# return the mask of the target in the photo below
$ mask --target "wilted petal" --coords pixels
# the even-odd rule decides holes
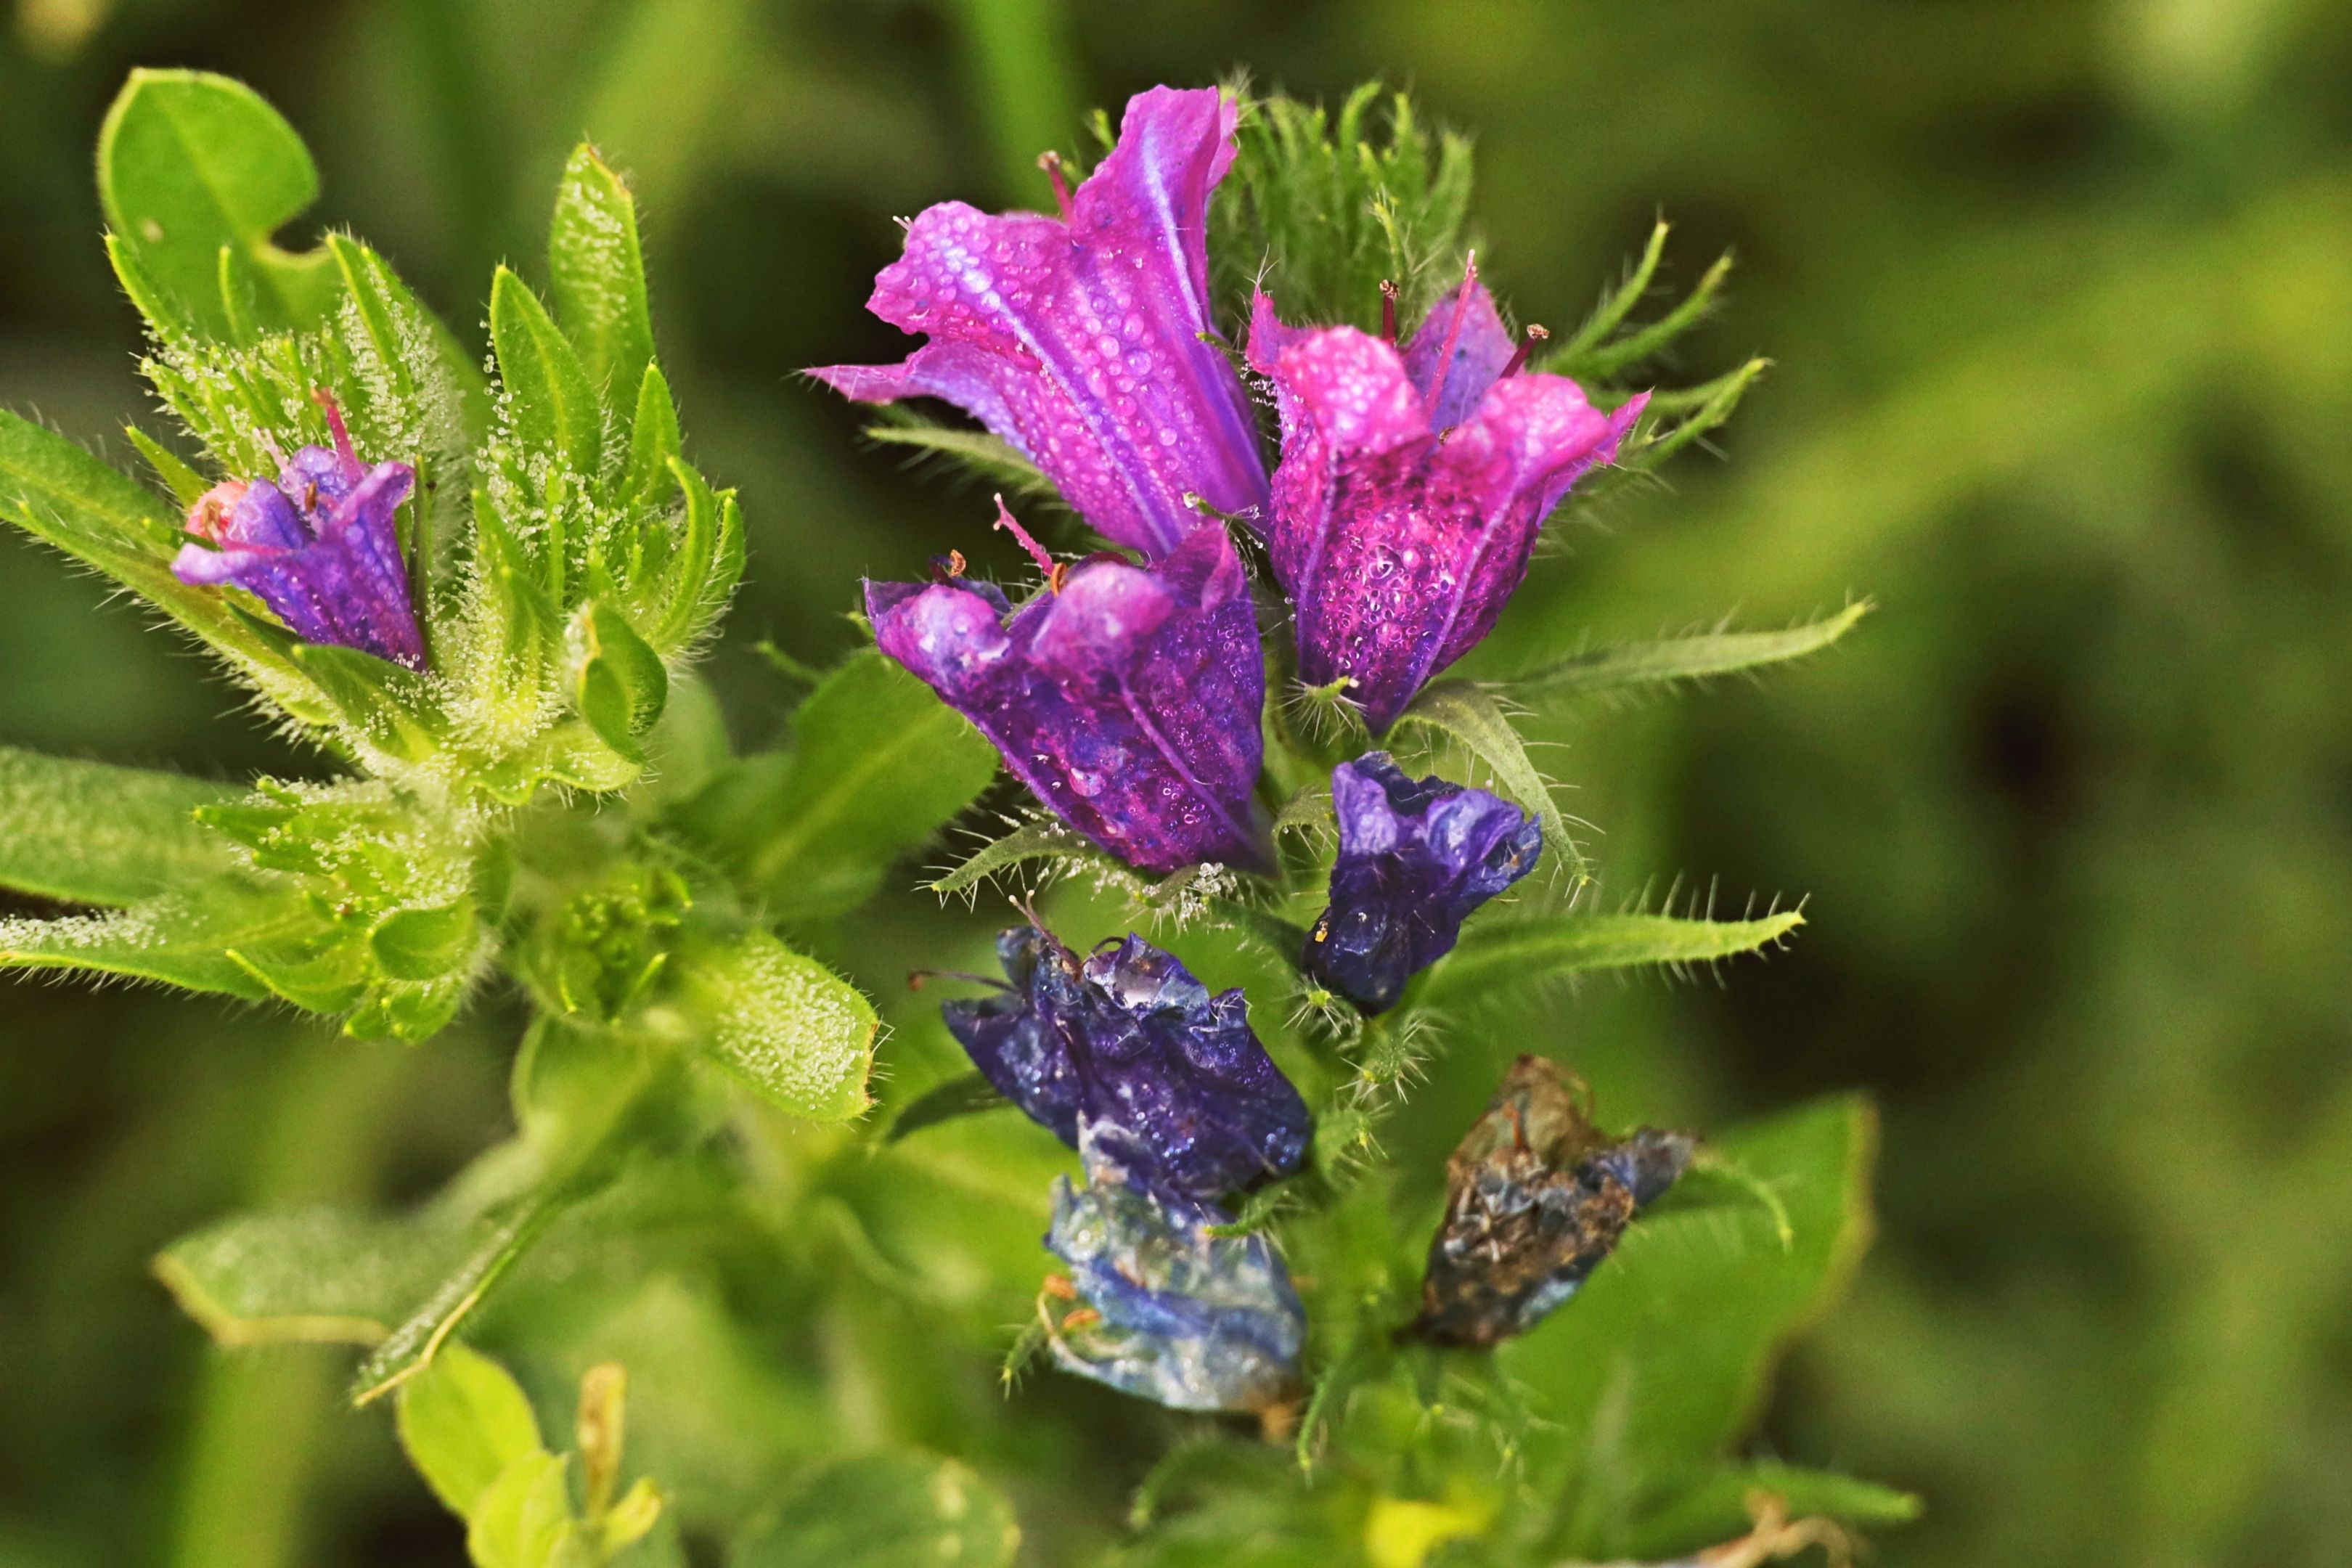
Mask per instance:
[[[186,529],[203,541],[183,546],[172,567],[182,582],[202,585],[233,584],[254,594],[304,641],[358,648],[421,671],[425,664],[423,640],[397,540],[395,512],[415,484],[415,469],[398,461],[364,468],[347,452],[306,446],[289,460],[277,480],[226,483],[206,493],[191,510]]]
[[[1541,826],[1519,808],[1496,795],[1432,776],[1413,781],[1385,753],[1376,752],[1336,768],[1331,784],[1340,845],[1329,884],[1329,903],[1310,933],[1303,959],[1307,973],[1372,1014],[1391,1007],[1412,976],[1452,950],[1468,914],[1532,870],[1541,852]]]
[[[1213,995],[1176,958],[1131,935],[1080,959],[1043,930],[1023,926],[1000,934],[998,953],[1012,984],[999,995],[943,1005],[945,1023],[991,1084],[1075,1148],[1086,1126],[1114,1127],[1126,1136],[1127,1163],[1139,1181],[1193,1200],[1210,1200],[1296,1168],[1304,1157],[1310,1116],[1299,1094],[1271,1060],[1248,1024],[1246,1001],[1238,988]]]
[[[1154,1191],[1137,1180],[1130,1150],[1116,1130],[1088,1124],[1081,1148],[1088,1179],[1083,1187],[1057,1178],[1047,1246],[1067,1266],[1074,1301],[1048,1321],[1053,1355],[1063,1368],[1175,1409],[1264,1411],[1294,1398],[1298,1385],[1297,1365],[1304,1337],[1304,1312],[1284,1264],[1261,1236],[1218,1237],[1208,1229],[1228,1216],[1204,1205]]]
[[[1594,1128],[1579,1099],[1583,1091],[1545,1058],[1523,1055],[1512,1067],[1497,1097],[1449,1159],[1447,1214],[1431,1247],[1418,1331],[1441,1343],[1484,1346],[1527,1331],[1570,1297],[1615,1247],[1638,1208],[1663,1195],[1685,1169],[1695,1145],[1688,1134],[1643,1128],[1620,1142]]]
[[[1139,868],[1160,874],[1203,861],[1263,865],[1265,834],[1251,798],[1262,759],[1263,667],[1246,577],[1222,526],[1200,530],[1155,568],[1099,558],[1070,569],[1060,586],[1010,612],[1002,594],[961,580],[927,585],[867,584],[867,608],[878,645],[987,733],[1013,772],[1068,825]]]
[[[934,395],[961,407],[1044,469],[1074,508],[1104,536],[1158,558],[1202,524],[1182,498],[1192,491],[1229,514],[1262,508],[1267,485],[1247,396],[1214,336],[1207,293],[1205,235],[1210,195],[1232,162],[1237,106],[1215,90],[1156,88],[1129,100],[1118,145],[1076,191],[1067,220],[1024,212],[994,216],[953,201],[929,207],[909,226],[903,258],[880,273],[868,308],[887,322],[929,340],[898,366],[828,366],[810,373],[859,402]]]
[[[1283,326],[1262,294],[1255,306],[1249,363],[1272,381],[1283,425],[1282,459],[1274,478],[1269,549],[1276,574],[1295,605],[1301,679],[1318,686],[1347,676],[1374,730],[1385,730],[1431,676],[1458,659],[1486,635],[1521,581],[1541,521],[1587,468],[1611,460],[1645,403],[1638,397],[1609,416],[1593,408],[1573,381],[1543,374],[1498,374],[1499,323],[1482,287],[1472,282],[1426,321],[1407,353],[1351,327],[1304,330]]]

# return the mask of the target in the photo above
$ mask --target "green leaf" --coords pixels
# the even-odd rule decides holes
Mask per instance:
[[[1454,679],[1427,686],[1395,722],[1395,729],[1416,724],[1453,736],[1492,770],[1500,784],[1541,823],[1544,839],[1559,863],[1581,875],[1585,861],[1546,784],[1528,755],[1523,742],[1493,697],[1478,684]]]
[[[125,434],[151,468],[173,493],[175,500],[183,508],[194,507],[211,487],[206,480],[175,454],[136,426],[125,426]]]
[[[809,1470],[732,1554],[730,1568],[801,1568],[811,1563],[831,1568],[1007,1568],[1021,1539],[1010,1507],[999,1493],[961,1463],[908,1453],[888,1453],[834,1460]]]
[[[472,898],[463,898],[438,907],[404,909],[388,915],[369,932],[369,949],[382,973],[396,980],[422,983],[451,974],[468,965],[480,938],[478,912]]]
[[[963,470],[992,488],[1017,498],[1060,503],[1059,491],[1043,471],[1006,442],[986,431],[942,424],[916,410],[895,405],[883,408],[878,422],[865,427],[865,436],[877,443],[907,448],[919,457]]]
[[[362,1405],[410,1381],[432,1363],[450,1335],[562,1212],[570,1194],[567,1171],[564,1177],[542,1182],[478,1229],[472,1246],[416,1305],[381,1339],[356,1375],[352,1402]]]
[[[856,653],[820,684],[793,716],[793,748],[772,791],[746,803],[751,835],[740,854],[746,880],[777,919],[817,919],[856,909],[874,895],[892,865],[924,844],[983,790],[995,774],[997,753],[971,725],[921,682],[874,649]]]
[[[635,506],[656,505],[674,482],[669,465],[682,452],[680,426],[668,385],[657,364],[648,363],[635,395],[635,416],[630,427],[630,449],[621,489],[622,500]]]
[[[605,743],[632,761],[642,762],[644,754],[637,739],[659,718],[668,696],[668,673],[661,658],[617,609],[600,602],[585,605],[573,616],[570,641],[572,661],[572,690],[575,708]]]
[[[1717,633],[1617,646],[1582,654],[1532,670],[1500,684],[1520,698],[1607,690],[1713,677],[1798,658],[1828,647],[1850,631],[1874,606],[1862,600],[1824,619],[1774,632]]]
[[[375,1344],[463,1252],[465,1231],[456,1222],[422,1218],[375,1218],[323,1207],[240,1215],[183,1238],[154,1258],[152,1268],[180,1307],[217,1342],[229,1347],[294,1342]]]
[[[712,1061],[733,1078],[792,1114],[822,1121],[840,1121],[857,1115],[869,1104],[866,1088],[878,1018],[866,996],[817,962],[793,952],[769,933],[752,929],[724,939],[706,939],[680,945],[670,966],[680,1007]]]
[[[624,422],[631,417],[654,348],[635,205],[627,187],[591,146],[583,142],[572,153],[560,184],[551,231],[549,257],[551,290],[556,311],[593,384],[602,390]]]
[[[345,722],[368,746],[404,762],[422,762],[435,753],[447,738],[449,727],[434,688],[423,676],[363,650],[332,645],[302,643],[293,648],[294,660],[336,707]]]
[[[515,437],[526,453],[551,453],[583,480],[593,481],[601,474],[604,434],[602,405],[579,358],[540,300],[517,274],[501,266],[493,278],[489,321],[507,413]]]
[[[1460,1005],[1507,985],[1584,971],[1656,964],[1694,964],[1753,952],[1777,942],[1804,922],[1801,912],[1792,910],[1750,920],[1718,921],[1654,913],[1570,914],[1533,919],[1476,921],[1467,929],[1454,950],[1429,973],[1417,1000],[1423,1005]]]
[[[480,1496],[469,1518],[466,1546],[476,1568],[555,1568],[574,1531],[567,1479],[568,1458],[535,1448],[516,1457]]]
[[[982,1074],[974,1072],[954,1077],[932,1088],[905,1106],[894,1118],[884,1141],[892,1143],[926,1128],[1011,1105]]]
[[[318,916],[290,889],[226,879],[98,914],[0,920],[0,969],[58,969],[155,982],[258,1002],[273,993],[235,956],[237,949],[277,942],[316,930]]]
[[[320,194],[317,170],[299,134],[271,106],[244,84],[209,72],[135,68],[106,116],[98,144],[99,186],[105,216],[125,256],[171,304],[167,319],[193,325],[213,339],[230,337],[232,317],[221,286],[225,246],[262,284],[255,302],[265,327],[306,327],[320,321],[332,307],[338,279],[323,249],[293,256],[273,244],[274,232],[310,207]]]
[[[529,1400],[511,1376],[495,1362],[461,1344],[454,1344],[401,1389],[396,1406],[396,1431],[411,1462],[446,1507],[463,1519],[473,1514],[483,1497],[516,1460],[542,1449],[541,1438]]]
[[[1761,1408],[1770,1369],[1786,1338],[1815,1316],[1843,1285],[1869,1240],[1868,1184],[1875,1141],[1873,1111],[1860,1099],[1832,1098],[1733,1131],[1720,1138],[1720,1152],[1769,1184],[1781,1200],[1793,1237],[1784,1247],[1773,1218],[1751,1200],[1698,1204],[1676,1191],[1645,1211],[1579,1293],[1531,1331],[1494,1352],[1498,1373],[1525,1386],[1543,1426],[1529,1437],[1536,1490],[1565,1486],[1558,1551],[1599,1561],[1626,1554],[1626,1522],[1660,1478],[1688,1473],[1717,1461]]]
[[[1027,822],[989,843],[928,886],[928,890],[941,894],[968,893],[984,880],[1012,868],[1032,860],[1045,859],[1119,868],[1106,852],[1057,822],[1043,817]]]
[[[1643,1559],[1670,1557],[1737,1538],[1749,1528],[1748,1500],[1757,1495],[1778,1500],[1790,1518],[1825,1518],[1862,1526],[1898,1525],[1917,1519],[1923,1508],[1916,1495],[1846,1475],[1761,1460],[1717,1464],[1688,1477],[1676,1479],[1664,1489],[1672,1500],[1653,1505],[1633,1528],[1627,1551]]]
[[[235,863],[228,842],[199,826],[192,815],[198,807],[235,800],[242,792],[232,787],[163,773],[49,758],[0,746],[0,886],[63,901],[101,905],[126,904],[226,871]]]

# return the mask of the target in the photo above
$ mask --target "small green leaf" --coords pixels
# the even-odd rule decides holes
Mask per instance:
[[[335,706],[347,724],[373,748],[404,762],[421,762],[434,754],[448,737],[448,723],[431,684],[415,672],[357,648],[305,642],[293,648],[295,661]]]
[[[637,392],[630,434],[630,449],[621,490],[622,499],[630,505],[652,506],[659,502],[674,482],[669,465],[682,450],[678,416],[666,379],[656,363],[647,363]]]
[[[422,983],[453,973],[466,965],[481,940],[478,913],[471,898],[463,898],[444,906],[402,910],[384,918],[369,935],[369,947],[383,973],[398,980]]]
[[[1655,964],[1696,964],[1759,950],[1779,942],[1804,922],[1800,911],[1787,910],[1758,919],[1719,921],[1655,913],[1571,914],[1525,920],[1475,921],[1465,932],[1456,948],[1429,973],[1417,1001],[1431,1005],[1461,1005],[1502,987],[1585,971]]]
[[[1118,864],[1096,846],[1054,820],[1039,818],[1024,824],[984,846],[928,886],[927,889],[942,895],[970,892],[989,878],[1028,861],[1045,859],[1117,868]]]
[[[100,192],[108,224],[136,268],[210,338],[226,338],[232,323],[221,289],[221,250],[226,246],[262,284],[255,302],[267,327],[304,327],[317,323],[332,306],[338,279],[323,249],[295,256],[276,247],[273,234],[312,205],[320,193],[317,169],[300,138],[282,116],[249,88],[230,79],[200,71],[135,69],[110,110],[100,132],[98,157]]]
[[[618,610],[599,601],[583,606],[572,618],[570,639],[572,698],[576,709],[604,742],[633,761],[644,760],[638,739],[659,718],[668,696],[668,675],[663,661]]]
[[[125,426],[126,437],[147,461],[150,467],[173,492],[175,500],[183,508],[194,506],[211,487],[205,479],[175,454],[136,426]]]
[[[542,1449],[541,1440],[529,1400],[513,1378],[497,1363],[461,1344],[452,1344],[429,1366],[402,1387],[396,1405],[396,1426],[400,1440],[413,1465],[445,1505],[462,1519],[472,1515],[484,1496],[515,1461]]]
[[[0,920],[0,969],[59,969],[158,982],[187,989],[261,1001],[272,994],[235,955],[239,947],[264,944],[315,930],[318,915],[290,889],[226,879],[100,914]]]
[[[375,1343],[456,1260],[465,1246],[462,1226],[431,1219],[383,1219],[322,1207],[239,1215],[175,1242],[153,1259],[152,1270],[189,1317],[226,1347],[289,1342]]]
[[[489,321],[508,417],[524,453],[553,455],[583,480],[593,482],[601,473],[604,435],[602,405],[579,358],[535,294],[514,272],[501,266],[493,278]]]
[[[57,759],[0,746],[0,886],[63,901],[101,905],[126,904],[223,873],[235,864],[229,842],[199,826],[193,815],[198,807],[235,800],[242,792],[232,787],[167,773]]]
[[[808,1471],[730,1558],[730,1568],[799,1568],[814,1563],[835,1568],[1007,1568],[1021,1540],[1011,1509],[999,1493],[963,1464],[909,1453],[887,1453],[829,1461]]]
[[[1492,770],[1500,784],[1541,823],[1544,839],[1559,863],[1580,874],[1585,862],[1548,786],[1528,755],[1521,739],[1492,696],[1478,684],[1453,679],[1427,686],[1395,722],[1396,729],[1417,724],[1453,736]]]
[[[819,685],[794,714],[793,752],[771,792],[736,805],[746,879],[778,919],[803,920],[846,912],[869,900],[892,865],[929,839],[986,786],[996,772],[996,752],[969,722],[897,664],[870,648],[854,655]]]
[[[925,1128],[1004,1107],[1012,1104],[982,1074],[975,1072],[955,1077],[937,1085],[905,1106],[894,1118],[884,1141],[892,1143]]]
[[[680,1010],[712,1060],[732,1077],[788,1112],[821,1121],[855,1117],[869,1104],[866,1086],[878,1019],[866,997],[817,962],[793,952],[767,932],[753,930],[680,946],[670,965]]]
[[[567,1479],[568,1458],[535,1448],[517,1456],[480,1495],[469,1517],[466,1546],[476,1568],[556,1568],[574,1530]]]
[[[572,153],[560,184],[551,229],[549,257],[551,290],[556,311],[592,384],[603,391],[625,423],[631,417],[654,348],[635,205],[627,187],[591,146],[583,142]]]
[[[1524,698],[1613,689],[1687,679],[1701,679],[1801,658],[1830,647],[1852,629],[1874,606],[1863,600],[1824,619],[1774,632],[1716,633],[1602,648],[1545,666],[1501,683],[1514,695]]]

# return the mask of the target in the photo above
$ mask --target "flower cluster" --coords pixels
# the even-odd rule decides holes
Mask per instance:
[[[1485,637],[1520,582],[1542,521],[1582,472],[1611,458],[1643,408],[1640,397],[1603,413],[1569,379],[1528,370],[1529,347],[1508,331],[1474,265],[1400,345],[1391,289],[1385,331],[1286,325],[1265,293],[1255,295],[1243,362],[1278,414],[1278,448],[1268,464],[1252,397],[1212,311],[1206,249],[1210,200],[1234,161],[1238,105],[1219,91],[1157,89],[1129,101],[1116,146],[1074,193],[1049,155],[1060,214],[986,215],[957,202],[929,207],[908,226],[903,257],[879,275],[868,308],[925,342],[896,366],[827,366],[811,374],[861,402],[929,396],[954,404],[1034,465],[1112,550],[1056,561],[997,500],[998,520],[1037,560],[1045,581],[1020,603],[950,556],[929,583],[868,582],[865,607],[879,647],[973,722],[1039,801],[1071,828],[1139,870],[1160,876],[1205,864],[1278,875],[1261,785],[1266,679],[1259,605],[1229,527],[1250,530],[1288,605],[1299,679],[1340,693],[1378,733],[1395,724],[1424,684]],[[1213,996],[1172,957],[1130,935],[1081,959],[1033,925],[999,941],[1008,984],[995,997],[947,1004],[947,1023],[990,1083],[1082,1153],[1087,1184],[1059,1191],[1049,1244],[1073,1271],[1060,1299],[1083,1302],[1048,1323],[1064,1364],[1180,1407],[1263,1409],[1291,1379],[1299,1310],[1279,1260],[1259,1242],[1214,1236],[1220,1199],[1302,1161],[1308,1112],[1250,1030],[1239,992]],[[1325,908],[1296,961],[1311,984],[1371,1016],[1394,1005],[1412,976],[1453,949],[1465,917],[1535,867],[1540,828],[1518,805],[1435,776],[1414,780],[1376,752],[1339,764],[1330,780],[1339,842]]]

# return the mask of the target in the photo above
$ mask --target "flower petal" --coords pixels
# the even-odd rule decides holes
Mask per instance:
[[[1430,426],[1438,430],[1465,421],[1507,367],[1517,346],[1484,283],[1472,275],[1433,305],[1402,354],[1406,373],[1428,406]],[[1450,359],[1445,355],[1448,343],[1454,347]]]
[[[1068,221],[1033,214],[987,215],[959,202],[930,206],[909,226],[904,257],[880,274],[868,308],[884,320],[929,341],[898,366],[827,366],[810,373],[859,402],[934,395],[959,405],[1038,465],[1088,522],[1105,536],[1157,558],[1202,524],[1183,497],[1194,492],[1228,514],[1262,509],[1267,487],[1250,407],[1237,377],[1216,343],[1207,293],[1205,237],[1210,194],[1231,163],[1237,107],[1215,90],[1158,88],[1130,100],[1118,145],[1076,192]]]

